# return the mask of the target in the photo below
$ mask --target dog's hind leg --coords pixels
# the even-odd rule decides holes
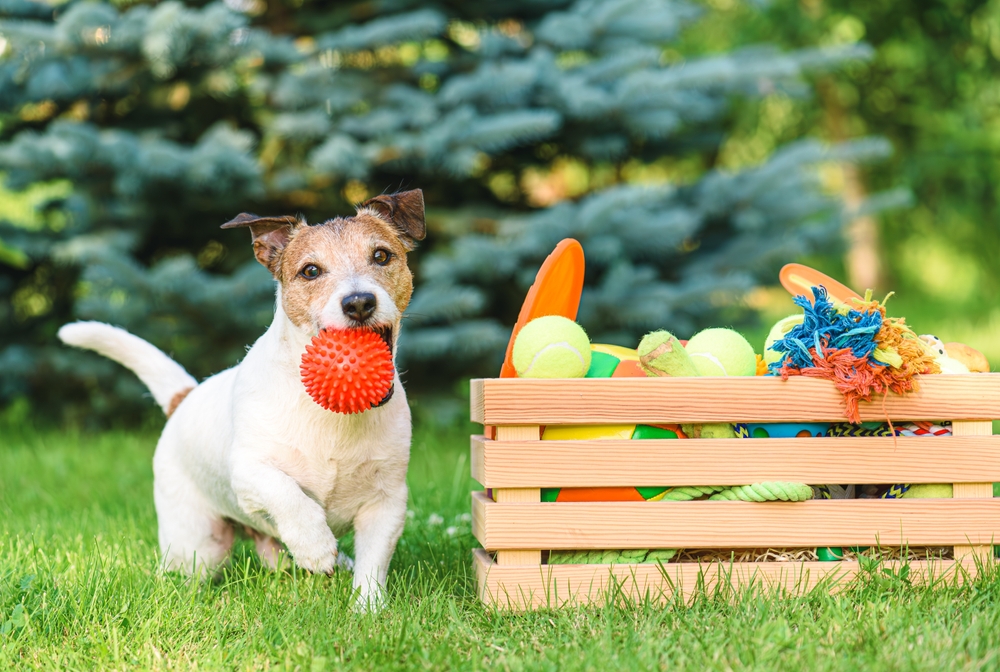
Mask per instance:
[[[281,542],[270,536],[248,527],[245,529],[253,539],[255,543],[256,552],[262,564],[270,569],[275,570],[279,568],[282,564],[282,559],[286,552]]]
[[[210,507],[205,499],[186,476],[174,470],[167,469],[154,461],[156,476],[154,484],[154,500],[157,513],[160,545],[164,569],[199,575],[203,578],[211,578],[219,567],[227,558],[235,538],[235,532],[232,523]]]

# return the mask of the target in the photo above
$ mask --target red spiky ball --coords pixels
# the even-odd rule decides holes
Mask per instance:
[[[394,375],[391,351],[383,339],[374,331],[366,329],[351,329],[337,330],[325,329],[313,338],[302,357],[300,369],[302,381],[309,395],[317,404],[333,412],[351,414],[367,411],[384,399],[392,386]]]

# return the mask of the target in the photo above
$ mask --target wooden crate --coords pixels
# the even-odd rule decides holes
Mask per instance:
[[[953,437],[917,437],[539,441],[542,426],[562,424],[658,424],[696,422],[843,422],[843,401],[831,382],[795,377],[785,381],[772,377],[532,380],[492,379],[472,380],[471,417],[495,438],[471,437],[472,477],[495,494],[492,500],[481,491],[472,494],[473,531],[483,548],[474,552],[480,596],[486,602],[515,609],[605,600],[612,585],[617,595],[665,599],[725,580],[740,586],[751,582],[798,593],[824,582],[835,588],[859,573],[858,562],[760,562],[611,565],[546,565],[542,550],[661,548],[708,549],[891,546],[954,546],[954,559],[910,561],[910,577],[966,579],[993,558],[991,543],[1000,540],[1000,499],[992,498],[992,482],[1000,482],[1000,436],[992,436],[991,419],[1000,418],[1000,374],[923,376],[919,393],[861,404],[864,421],[952,420]],[[539,494],[542,487],[733,485],[764,481],[792,481],[810,483],[954,483],[953,499],[847,500],[751,503],[742,501],[542,503]]]

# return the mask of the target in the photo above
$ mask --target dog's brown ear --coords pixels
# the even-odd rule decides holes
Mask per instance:
[[[365,208],[369,208],[373,210],[397,229],[405,245],[411,250],[415,241],[423,240],[426,234],[424,203],[422,190],[418,189],[387,195],[380,195],[366,201],[359,206],[359,210]]]
[[[249,227],[251,231],[255,258],[274,275],[278,275],[281,254],[291,238],[293,231],[305,223],[292,216],[260,217],[250,213],[241,213],[237,217],[222,225],[222,229]]]

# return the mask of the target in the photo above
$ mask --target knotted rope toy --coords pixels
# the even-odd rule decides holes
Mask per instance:
[[[388,345],[377,332],[369,329],[325,329],[312,339],[301,359],[300,374],[308,395],[318,404],[329,411],[344,414],[354,414],[364,412],[387,401],[391,396],[394,374],[392,355]]]
[[[845,399],[845,415],[853,423],[860,423],[859,401],[872,401],[874,395],[884,395],[891,391],[900,395],[918,390],[916,375],[923,373],[941,373],[929,349],[907,325],[903,319],[887,317],[884,302],[872,300],[870,290],[863,300],[855,300],[856,307],[837,306],[829,297],[824,286],[812,287],[814,299],[812,303],[803,295],[795,297],[794,302],[804,310],[803,321],[790,329],[785,336],[772,344],[769,348],[781,354],[780,358],[768,365],[771,371],[785,378],[796,375],[832,380]]]
[[[763,482],[729,488],[711,496],[710,500],[763,502],[768,501],[804,501],[812,499],[814,494],[811,487],[803,483],[787,482]]]

